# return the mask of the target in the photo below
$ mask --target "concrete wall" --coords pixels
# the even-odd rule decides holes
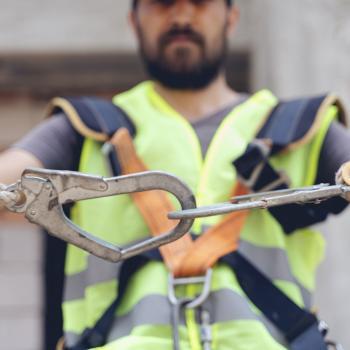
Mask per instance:
[[[0,0],[1,7],[0,18],[1,27],[8,30],[2,30],[0,34],[0,52],[45,51],[73,51],[128,50],[133,48],[132,34],[127,30],[126,14],[130,2],[126,0],[119,1],[107,0],[77,0],[73,1],[65,0],[52,2],[43,0],[28,0],[19,4],[10,0]]]
[[[350,25],[348,18],[350,11],[350,2],[346,0],[297,0],[290,2],[283,2],[276,0],[249,0],[255,5],[251,7],[251,17],[260,19],[255,22],[255,34],[251,37],[255,64],[253,77],[255,88],[268,86],[281,96],[288,97],[303,94],[309,94],[332,90],[339,92],[346,102],[350,100],[349,80],[350,76],[349,60],[350,54]]]
[[[43,0],[28,0],[20,6],[11,0],[0,0],[1,9],[0,16],[0,26],[5,29],[0,31],[0,52],[44,52],[67,51],[71,52],[94,51],[127,51],[134,50],[136,45],[133,35],[128,25],[127,16],[131,1],[127,0],[116,1],[112,0],[77,0],[73,1],[63,0],[54,3]],[[236,46],[246,46],[249,39],[248,21],[249,11],[242,11],[243,20],[237,37],[234,42]],[[241,7],[249,9],[252,0],[248,0]]]
[[[339,92],[347,104],[350,97],[349,81],[350,77],[349,59],[350,55],[350,23],[347,19],[350,12],[350,2],[346,0],[297,0],[291,1],[269,0],[240,0],[242,22],[232,43],[236,48],[248,48],[253,53],[253,70],[252,79],[254,88],[269,87],[281,97],[288,97],[334,90]],[[130,1],[94,0],[63,0],[54,3],[42,0],[28,0],[20,4],[9,0],[0,0],[0,53],[26,52],[123,51],[135,50],[135,44],[125,18]],[[40,294],[37,288],[40,277],[40,238],[30,229],[28,234],[18,236],[16,232],[23,230],[16,225],[10,228],[0,225],[0,337],[3,347],[10,350],[26,350],[37,349],[39,345]],[[350,336],[347,328],[350,309],[347,298],[350,287],[350,278],[347,270],[350,262],[348,256],[349,239],[347,229],[349,222],[349,213],[345,213],[339,220],[331,220],[323,229],[329,242],[328,257],[321,270],[319,291],[317,297],[320,308],[332,327],[332,334],[339,337],[345,345],[350,346]],[[24,99],[15,105],[2,101],[0,108],[0,119],[6,132],[1,135],[8,143],[25,132],[39,117],[39,110]],[[11,128],[11,120],[20,117],[19,128]],[[28,249],[18,251],[17,247],[22,245]]]
[[[0,330],[1,348],[9,350],[36,350],[40,349],[42,336],[41,335],[42,304],[41,289],[41,272],[42,268],[41,263],[41,238],[36,228],[23,222],[11,223],[6,224],[3,220],[0,225]]]
[[[255,34],[251,37],[254,56],[254,65],[253,84],[256,89],[267,86],[277,93],[281,97],[299,96],[305,94],[315,94],[333,90],[339,94],[349,109],[350,105],[350,68],[349,64],[350,52],[350,23],[348,19],[350,12],[350,2],[346,0],[301,0],[289,1],[267,0],[263,1],[251,0],[251,17],[257,19],[255,26]],[[341,217],[332,219],[320,227],[327,240],[328,246],[326,259],[319,272],[319,284],[316,296],[316,304],[321,314],[331,327],[331,335],[341,340],[346,347],[350,347],[350,336],[348,331],[350,308],[348,300],[348,295],[350,288],[350,276],[348,270],[350,259],[348,249],[350,245],[350,239],[348,229],[350,222],[350,213],[348,209]]]

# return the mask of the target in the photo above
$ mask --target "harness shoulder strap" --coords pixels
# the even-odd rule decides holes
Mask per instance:
[[[270,163],[269,158],[277,153],[295,149],[310,141],[318,130],[327,109],[333,105],[338,107],[339,120],[346,125],[345,113],[340,101],[333,95],[325,95],[316,97],[293,100],[279,103],[273,110],[267,120],[258,133],[256,139],[249,144],[243,154],[233,162],[238,174],[239,180],[245,184],[252,192],[261,192],[289,188],[289,177],[281,171],[276,171]],[[298,229],[303,228],[324,221],[330,213],[341,211],[333,206],[323,203],[322,205],[306,204],[302,206],[294,204],[269,209],[270,213],[278,220],[287,234],[291,233]],[[298,220],[293,219],[298,216]]]
[[[108,335],[115,319],[115,312],[123,298],[130,280],[139,269],[152,259],[161,261],[161,257],[157,250],[154,250],[144,254],[135,256],[122,262],[119,274],[116,297],[100,318],[92,328],[86,328],[78,341],[75,345],[68,347],[62,344],[63,348],[57,350],[84,350],[91,349],[105,345],[107,340]]]
[[[67,98],[57,97],[52,99],[48,107],[47,115],[51,115],[60,112],[64,112],[67,117],[76,131],[86,138],[91,138],[97,141],[104,142],[108,141],[119,128],[123,127],[127,128],[131,135],[135,135],[135,127],[123,109],[109,101],[95,97],[79,96],[81,97],[65,97]]]
[[[91,138],[96,141],[107,143],[118,130],[125,127],[133,137],[136,132],[135,127],[125,111],[118,106],[109,101],[95,97],[88,97],[82,96],[80,97],[67,97],[65,98],[57,97],[53,99],[48,106],[47,115],[51,115],[60,112],[64,113],[76,131],[86,138]],[[106,155],[109,159],[114,176],[120,175],[121,171],[118,158],[112,147],[106,147]]]
[[[319,350],[327,350],[327,346],[324,339],[326,330],[321,327],[322,323],[320,323],[316,316],[307,310],[300,307],[278,288],[244,256],[238,251],[226,255],[220,260],[226,263],[235,271],[238,282],[247,296],[266,318],[270,320],[276,327],[283,334],[289,345],[289,350],[306,350],[310,349]]]
[[[345,111],[339,99],[334,94],[303,98],[286,101],[282,101],[278,103],[257,135],[256,139],[268,139],[272,144],[271,156],[283,150],[290,150],[301,146],[310,141],[317,131],[324,115],[328,108],[333,105],[338,107],[339,118],[340,122],[346,125]]]
[[[334,94],[310,98],[306,98],[279,103],[273,110],[265,123],[260,130],[255,140],[249,144],[243,155],[233,162],[241,181],[254,192],[289,188],[288,177],[273,168],[269,161],[270,157],[282,151],[295,149],[310,141],[317,131],[327,108],[333,105],[337,105],[340,112],[340,120],[345,124],[345,116],[344,111]],[[248,297],[258,308],[283,334],[287,340],[291,350],[315,349],[322,350],[327,349],[323,334],[319,328],[319,322],[315,316],[307,310],[300,308],[279,289],[246,258],[236,251],[221,259],[233,269],[242,288]],[[292,204],[280,207],[271,208],[270,212],[281,224],[286,234],[294,232],[297,228],[301,228],[324,220],[328,214],[327,207],[309,204],[302,206]]]

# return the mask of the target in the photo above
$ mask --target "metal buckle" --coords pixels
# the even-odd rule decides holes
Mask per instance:
[[[205,275],[201,276],[187,277],[176,278],[171,274],[169,274],[168,287],[168,297],[171,304],[174,304],[183,299],[178,297],[177,299],[175,287],[177,286],[181,286],[193,284],[202,284],[203,286],[202,291],[197,297],[193,298],[189,298],[188,302],[186,302],[186,308],[193,309],[198,307],[203,304],[209,295],[212,277],[212,269],[208,269]]]
[[[253,188],[254,185],[259,177],[264,166],[264,162],[260,162],[255,168],[248,179],[246,179],[242,177],[238,174],[237,175],[238,178],[241,183],[248,188]],[[251,142],[251,144],[257,147],[262,155],[263,155],[266,159],[270,152],[270,148],[266,143],[261,140],[256,139]]]
[[[159,236],[150,238],[134,244],[123,247],[116,246],[100,239],[83,230],[67,218],[63,212],[62,205],[81,200],[105,197],[121,194],[127,194],[141,191],[158,190],[166,191],[172,194],[177,198],[183,209],[195,208],[195,199],[190,189],[180,179],[164,172],[145,172],[118,177],[106,178],[83,174],[76,172],[39,169],[26,169],[22,175],[21,181],[11,188],[24,196],[24,202],[10,209],[15,212],[24,213],[28,220],[46,229],[51,234],[72,244],[96,256],[112,262],[116,262],[169,243],[179,238],[188,232],[193,223],[193,219],[181,219],[173,229]]]
[[[105,165],[108,173],[112,178],[113,174],[113,170],[109,158],[110,153],[113,152],[114,148],[114,145],[108,141],[102,144],[101,151],[103,155],[105,160]]]
[[[173,342],[173,350],[179,350],[180,348],[179,327],[182,308],[191,309],[195,309],[201,306],[209,296],[212,278],[212,269],[208,269],[205,275],[201,276],[179,278],[175,278],[173,274],[169,274],[168,283],[168,298],[172,308],[172,320]],[[203,347],[207,350],[211,349],[210,348],[211,337],[209,320],[210,316],[208,312],[204,311],[201,315],[202,323],[201,331]],[[200,294],[194,298],[188,297],[184,297],[178,298],[176,295],[176,286],[182,286],[189,285],[192,284],[202,284],[202,290]]]
[[[285,184],[289,187],[290,185],[290,179],[286,172],[282,170],[278,171],[274,171],[278,174],[278,178],[273,181],[260,189],[260,190],[255,193],[266,192],[271,191],[279,187],[280,185]],[[252,189],[257,181],[265,165],[264,163],[259,163],[253,171],[249,179],[242,178],[238,173],[237,178],[246,188]]]
[[[252,189],[257,181],[266,163],[262,160],[255,168],[248,179],[243,178],[238,173],[237,177],[242,184],[247,188]],[[286,184],[290,187],[290,179],[285,171],[281,170],[282,171],[274,171],[278,174],[278,178],[269,184],[260,189],[258,192],[264,192],[273,190],[282,184]],[[267,157],[270,155],[271,147],[262,140],[256,140],[251,141],[251,144],[255,145],[259,150],[264,157],[268,160]]]
[[[327,323],[325,321],[321,320],[320,320],[318,324],[318,329],[320,333],[321,333],[323,337],[326,337],[328,333],[329,329],[329,327]]]

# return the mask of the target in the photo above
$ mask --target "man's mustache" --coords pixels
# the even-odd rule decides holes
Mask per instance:
[[[168,31],[161,36],[159,42],[161,47],[163,48],[178,36],[185,36],[187,39],[196,43],[202,47],[204,47],[204,43],[205,43],[204,39],[201,34],[200,34],[195,31],[190,27],[173,27]]]

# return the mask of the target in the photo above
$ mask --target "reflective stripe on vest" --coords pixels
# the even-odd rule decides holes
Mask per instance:
[[[196,194],[200,205],[227,200],[236,176],[230,163],[243,152],[257,129],[277,100],[268,92],[262,91],[238,107],[226,117],[216,133],[203,163],[201,159],[199,143],[190,125],[158,96],[150,83],[144,83],[130,91],[117,97],[115,101],[126,111],[133,121],[137,130],[134,142],[139,156],[143,159],[149,169],[169,171],[182,178]],[[249,216],[242,233],[242,248],[256,255],[260,267],[296,302],[303,305],[301,293],[308,297],[304,304],[309,305],[309,291],[313,290],[315,269],[322,257],[323,239],[311,230],[301,230],[286,238],[278,223],[266,212],[254,211]],[[115,296],[116,279],[95,282],[91,273],[92,263],[85,253],[69,246],[66,265],[67,281],[67,300],[63,305],[65,331],[69,334],[78,334],[87,327],[92,326]],[[80,226],[116,244],[138,240],[148,234],[147,227],[129,197],[107,198],[97,201],[80,202],[75,208],[73,217]],[[315,172],[324,134],[320,133],[313,140],[294,151],[272,159],[273,165],[286,170],[290,175],[293,186],[302,186],[315,179],[306,175]],[[164,268],[157,263],[150,263],[134,276],[130,289],[117,314],[125,315],[132,311],[138,303],[152,295],[166,295],[167,278]],[[261,349],[260,345],[266,340],[266,349],[283,349],[278,343],[273,341],[266,329],[255,320],[244,320],[215,324],[214,344],[224,343],[223,334],[231,334],[237,342],[237,349],[246,348],[239,345],[240,340],[246,339],[251,349]],[[80,171],[107,175],[106,163],[100,153],[100,146],[92,140],[86,139],[83,149]],[[220,266],[214,269],[213,291],[230,290],[242,295],[231,269]],[[141,336],[136,339],[132,336],[123,338],[123,348],[130,349],[125,345],[137,344],[134,348],[141,348],[148,337],[142,337],[142,331],[134,330]],[[198,234],[204,225],[214,225],[220,218],[197,219],[194,229]],[[320,129],[327,130],[329,124],[336,114],[335,107],[329,109]],[[152,350],[163,348],[153,344]],[[166,339],[168,333],[160,331]],[[154,313],[163,312],[157,308]]]
[[[270,279],[276,281],[283,281],[295,283],[301,289],[304,304],[307,308],[311,308],[311,293],[300,284],[296,280],[291,271],[285,251],[278,248],[267,248],[259,247],[244,241],[240,241],[239,251],[250,257],[256,266]],[[82,272],[66,277],[66,285],[64,299],[66,301],[72,301],[84,298],[86,289],[91,286],[101,283],[113,281],[118,278],[121,263],[113,264],[90,255],[88,258],[88,264],[87,269]]]
[[[116,317],[108,338],[109,342],[128,336],[136,328],[140,326],[149,325],[157,326],[161,325],[170,327],[171,313],[169,306],[168,297],[161,295],[149,295],[136,304],[134,308],[125,315]],[[271,323],[262,316],[255,313],[252,308],[244,297],[233,291],[228,289],[223,289],[216,292],[212,292],[204,304],[203,307],[210,312],[212,324],[242,320],[248,320],[262,322],[267,329],[277,337],[280,342],[283,342],[278,332]],[[79,334],[68,333],[66,337],[67,345],[73,344],[79,340]],[[186,320],[181,316],[180,324],[185,327]],[[158,309],[162,310],[162,312],[153,312],[156,304]]]

